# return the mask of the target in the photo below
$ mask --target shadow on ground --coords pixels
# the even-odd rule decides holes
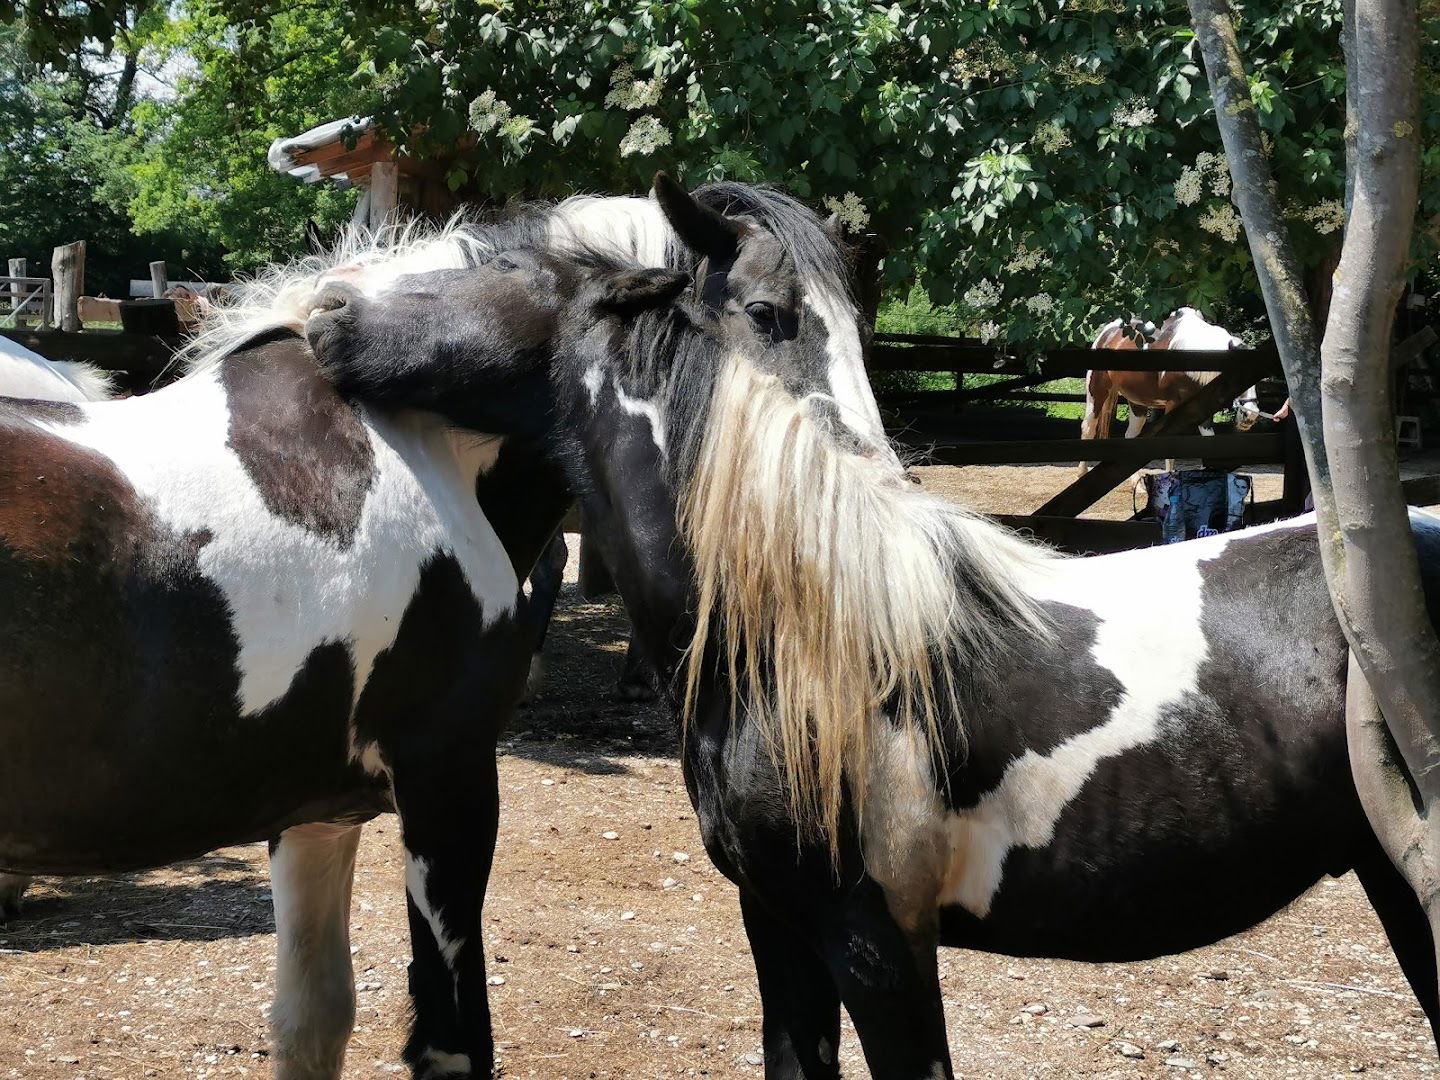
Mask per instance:
[[[34,953],[77,946],[147,941],[213,941],[274,931],[270,886],[263,857],[251,862],[222,852],[172,865],[161,870],[107,877],[45,878],[29,892],[19,917],[0,927],[0,952]]]

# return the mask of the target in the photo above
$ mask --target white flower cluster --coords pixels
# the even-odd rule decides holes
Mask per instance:
[[[642,156],[649,155],[659,148],[670,144],[672,140],[669,132],[656,117],[646,116],[636,120],[622,139],[619,147],[621,155],[626,157],[638,154]]]
[[[471,128],[481,134],[487,133],[502,125],[511,118],[512,111],[509,104],[499,99],[493,90],[487,90],[470,103],[468,117]]]
[[[1201,198],[1207,175],[1211,192],[1216,196],[1225,197],[1231,193],[1231,181],[1227,160],[1223,154],[1201,152],[1197,157],[1194,166],[1183,166],[1175,187],[1175,199],[1178,205],[1184,206],[1193,205]]]
[[[839,199],[828,196],[823,199],[823,205],[837,217],[841,225],[854,232],[862,232],[869,223],[870,215],[857,194],[852,191],[846,193]]]
[[[632,66],[628,63],[621,63],[611,75],[611,88],[603,102],[608,107],[616,107],[630,111],[634,111],[653,106],[659,103],[662,87],[661,80],[657,78],[647,80],[635,78]]]
[[[1303,211],[1302,216],[1320,235],[1327,235],[1343,227],[1345,222],[1345,211],[1343,203],[1334,199],[1329,199]]]
[[[1006,266],[1006,271],[1012,273],[1040,269],[1051,265],[1051,260],[1049,256],[1038,250],[1031,250],[1023,242],[1018,245],[1015,255]]]
[[[1146,126],[1153,123],[1157,117],[1156,110],[1139,97],[1131,97],[1114,109],[1112,113],[1112,119],[1117,125],[1136,128]]]
[[[963,302],[973,309],[984,310],[994,307],[1001,298],[1001,288],[987,279],[982,279],[963,294]]]
[[[1208,209],[1202,216],[1199,223],[1201,228],[1218,236],[1228,242],[1233,243],[1239,238],[1242,223],[1233,206],[1229,204]]]
[[[1032,141],[1042,152],[1051,153],[1071,145],[1071,139],[1066,129],[1053,119],[1039,125],[1033,134]]]
[[[1203,176],[1198,170],[1187,165],[1182,167],[1180,176],[1175,185],[1174,196],[1177,205],[1184,206],[1194,205],[1200,198],[1203,192]]]
[[[978,335],[982,344],[988,344],[1002,335],[1002,327],[994,321],[987,321],[978,327]]]
[[[517,139],[521,139],[528,135],[535,127],[535,123],[531,118],[524,116],[512,116],[500,126],[500,133]]]
[[[1025,303],[1028,310],[1034,315],[1044,315],[1053,311],[1055,307],[1055,302],[1052,296],[1047,292],[1043,292],[1035,296],[1028,298]]]

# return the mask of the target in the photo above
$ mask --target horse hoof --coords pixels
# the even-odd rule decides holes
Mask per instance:
[[[8,922],[19,915],[22,907],[24,894],[32,880],[30,877],[21,875],[0,874],[0,923]]]
[[[634,703],[646,703],[655,701],[659,696],[656,688],[649,681],[635,680],[623,680],[617,683],[616,692],[618,697],[624,701]]]
[[[519,704],[524,707],[530,705],[543,689],[545,674],[543,656],[537,653],[532,656],[524,689]]]

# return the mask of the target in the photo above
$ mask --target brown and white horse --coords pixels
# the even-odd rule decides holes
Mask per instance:
[[[1221,374],[1215,371],[1119,371],[1092,369],[1086,375],[1086,405],[1081,427],[1081,439],[1108,438],[1118,398],[1124,397],[1131,407],[1125,438],[1135,438],[1146,424],[1149,408],[1163,408],[1167,414]],[[1221,327],[1210,323],[1194,308],[1184,307],[1171,314],[1152,339],[1146,339],[1152,325],[1116,320],[1104,327],[1092,345],[1092,349],[1131,350],[1221,350],[1245,347],[1242,341]],[[1249,430],[1260,416],[1254,386],[1237,399],[1236,426],[1240,431]],[[1211,435],[1214,431],[1207,424],[1201,427],[1202,434]],[[1088,471],[1089,462],[1080,463],[1080,473]]]

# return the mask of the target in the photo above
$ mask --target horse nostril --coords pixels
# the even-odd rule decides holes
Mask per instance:
[[[352,290],[335,285],[329,285],[322,290],[313,303],[309,314],[312,317],[319,314],[338,310],[347,306],[356,293]]]

